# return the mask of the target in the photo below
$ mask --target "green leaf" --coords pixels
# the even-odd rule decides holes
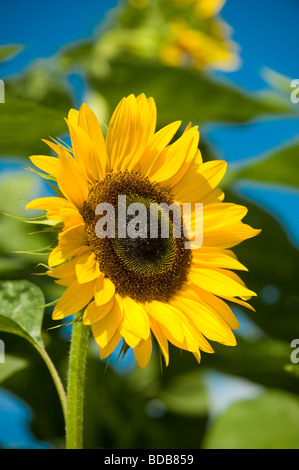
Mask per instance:
[[[274,390],[270,390],[261,396],[255,399],[237,403],[228,408],[218,419],[211,423],[204,441],[203,447],[209,449],[299,449],[299,400],[297,396],[289,393]]]
[[[0,47],[0,63],[10,59],[14,57],[17,54],[23,49],[23,46],[19,45],[6,45]]]
[[[66,395],[60,378],[54,365],[45,349],[41,335],[41,329],[43,320],[45,299],[41,290],[34,284],[26,280],[20,280],[18,281],[0,281],[0,331],[13,334],[22,337],[32,344],[39,353],[47,366],[54,382],[59,396],[64,414],[66,411]]]
[[[67,110],[72,106],[71,91],[67,78],[57,66],[57,61],[54,59],[41,59],[23,73],[19,75],[11,77],[6,82],[6,91],[8,95],[25,100],[38,103],[49,107],[56,110]]]
[[[153,61],[146,61],[136,57],[126,57],[113,60],[109,64],[109,73],[101,75],[99,68],[96,76],[90,71],[90,77],[93,87],[106,98],[113,109],[122,98],[132,93],[137,94],[144,93],[148,96],[153,96],[157,105],[159,122],[164,124],[176,120],[199,122],[210,121],[245,122],[252,119],[266,115],[281,114],[294,114],[294,109],[272,96],[271,98],[247,93],[224,82],[202,74],[190,69],[168,67]]]
[[[0,363],[0,384],[13,375],[17,372],[27,367],[28,366],[28,362],[26,359],[14,356],[9,354],[5,354],[5,361],[4,363]]]
[[[58,135],[67,130],[64,119],[69,109],[61,110],[18,98],[13,97],[6,93],[6,102],[0,108],[0,117],[1,121],[0,136],[0,155],[12,155],[27,156],[35,154],[43,154],[48,151],[45,144],[40,140],[46,138],[50,135]]]
[[[299,141],[296,141],[284,147],[271,153],[248,162],[241,168],[230,176],[234,178],[242,178],[271,183],[284,184],[299,187],[298,159],[299,155]]]
[[[36,285],[25,280],[19,281],[0,281],[0,330],[10,333],[16,334],[26,339],[34,345],[36,343],[42,347],[43,343],[41,336],[41,329],[43,318],[43,309],[38,308],[46,302],[42,292]]]

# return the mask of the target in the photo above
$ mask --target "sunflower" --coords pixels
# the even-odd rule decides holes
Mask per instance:
[[[236,69],[238,65],[238,58],[235,52],[235,46],[227,37],[225,25],[219,21],[212,24],[210,34],[191,27],[185,21],[180,19],[171,21],[168,36],[161,46],[159,54],[161,61],[166,64],[173,66],[190,66],[200,71],[208,67],[221,70],[231,71]]]
[[[189,125],[178,139],[171,143],[181,124],[179,120],[156,131],[157,112],[154,100],[142,94],[137,97],[131,95],[121,100],[112,115],[105,139],[96,116],[85,103],[78,111],[71,108],[67,120],[72,146],[68,148],[56,142],[45,141],[58,156],[30,156],[31,162],[57,182],[57,197],[47,197],[34,200],[27,205],[26,209],[44,209],[48,219],[55,221],[62,227],[58,237],[58,244],[49,254],[47,274],[56,279],[55,283],[67,287],[53,310],[53,320],[60,320],[82,310],[82,323],[90,326],[102,359],[108,357],[120,343],[133,349],[138,365],[143,368],[148,364],[152,351],[152,342],[154,338],[164,357],[167,366],[169,362],[169,343],[190,352],[200,361],[200,351],[213,353],[209,340],[232,346],[237,344],[232,330],[240,326],[226,300],[252,308],[247,302],[255,293],[247,288],[239,276],[230,270],[246,270],[229,248],[260,233],[241,221],[248,211],[244,206],[223,202],[224,194],[217,186],[226,172],[226,163],[222,161],[203,162],[198,146],[199,140],[198,127]],[[119,195],[125,195],[130,203],[142,202],[146,208],[153,202],[179,205],[203,203],[203,242],[201,248],[185,249],[185,237],[175,238],[171,230],[168,238],[132,238],[120,236],[99,238],[94,231],[100,218],[95,209],[101,203],[109,203],[116,210]]]
[[[200,18],[210,18],[217,15],[220,11],[226,2],[226,0],[176,0],[176,4],[177,3],[183,6],[186,5],[194,4],[196,8],[195,9],[196,12]]]

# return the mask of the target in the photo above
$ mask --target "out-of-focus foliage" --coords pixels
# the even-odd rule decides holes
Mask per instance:
[[[131,53],[137,56],[160,61],[165,64],[176,66],[193,67],[200,71],[207,67],[226,70],[232,70],[238,67],[239,63],[237,47],[230,39],[230,28],[220,18],[218,14],[223,2],[206,0],[131,0],[121,2],[119,7],[110,18],[105,31],[96,45],[100,54],[112,58],[127,52]]]
[[[298,418],[298,368],[290,363],[290,342],[297,336],[299,311],[298,279],[299,259],[298,249],[291,244],[284,228],[276,218],[262,207],[248,202],[235,189],[240,178],[269,184],[274,183],[298,188],[298,141],[274,151],[262,158],[255,158],[233,171],[229,169],[223,184],[227,201],[244,204],[250,208],[246,220],[255,227],[263,229],[260,235],[236,248],[236,254],[250,270],[243,275],[244,281],[259,295],[253,302],[256,312],[244,310],[241,306],[236,309],[237,315],[252,322],[254,334],[250,335],[241,327],[237,348],[231,348],[213,344],[216,354],[203,356],[200,367],[191,356],[171,348],[169,366],[162,371],[157,347],[146,370],[134,369],[128,373],[100,361],[92,339],[87,367],[84,447],[131,448],[244,448],[298,448],[299,437]],[[61,136],[67,129],[64,120],[70,107],[76,105],[73,91],[67,77],[74,72],[82,76],[86,87],[86,98],[103,123],[108,121],[112,109],[124,95],[143,92],[154,97],[158,108],[159,127],[175,120],[198,123],[216,122],[245,123],[256,119],[294,116],[298,108],[291,104],[285,78],[268,71],[266,78],[273,87],[268,93],[251,94],[213,77],[207,69],[237,65],[237,49],[230,39],[230,31],[220,18],[222,2],[214,0],[131,0],[120,2],[120,6],[110,14],[94,39],[80,44],[71,44],[55,57],[34,65],[25,73],[6,82],[6,103],[0,105],[0,156],[28,157],[33,154],[48,153],[42,138]],[[23,399],[33,410],[32,430],[37,438],[51,443],[55,447],[62,447],[64,430],[61,409],[50,375],[41,358],[24,338],[31,330],[19,320],[21,315],[29,321],[34,313],[34,325],[42,321],[42,309],[31,309],[27,319],[26,306],[22,304],[20,312],[14,310],[22,296],[18,294],[12,299],[13,311],[5,307],[4,294],[19,284],[1,283],[0,331],[9,353],[6,369],[0,369],[1,385]],[[2,279],[27,279],[22,286],[32,286],[27,281],[33,282],[41,288],[48,303],[59,297],[63,289],[45,276],[32,276],[33,272],[43,272],[36,264],[47,263],[47,255],[42,251],[56,239],[51,231],[29,235],[40,230],[40,226],[23,222],[0,214],[0,274]],[[252,400],[235,404],[217,418],[211,416],[211,399],[204,379],[205,372],[216,371],[251,381],[266,388],[264,394]],[[24,199],[30,200],[39,193],[37,175],[25,171],[2,174],[0,181],[0,211],[24,217]],[[64,381],[66,375],[69,341],[66,327],[48,330],[57,324],[50,319],[51,306],[43,317],[43,343]],[[280,292],[275,302],[267,302],[261,293],[269,284]],[[216,158],[207,143],[200,142],[204,160]],[[0,61],[17,51],[14,46],[0,48]],[[11,335],[13,328],[25,330],[23,337]],[[31,251],[32,254],[16,254],[15,251]],[[36,300],[27,294],[27,302]],[[2,327],[10,321],[11,329]],[[27,166],[30,161],[23,159],[23,165]]]
[[[22,50],[22,46],[18,45],[8,45],[4,46],[0,46],[0,63],[5,61],[11,59]]]
[[[290,185],[299,188],[299,173],[295,170],[298,166],[299,148],[299,142],[296,141],[283,148],[276,150],[271,154],[252,162],[247,166],[236,173],[237,174],[233,177],[244,178],[251,180],[261,181],[267,183],[273,183]]]
[[[35,154],[44,153],[45,145],[41,141],[42,138],[46,138],[50,135],[56,135],[62,133],[65,129],[64,121],[65,113],[62,111],[33,101],[29,101],[11,96],[6,93],[6,98],[5,106],[2,106],[1,111],[0,144],[0,151],[2,155],[19,155],[23,156]]]
[[[6,353],[5,358],[5,362],[1,365],[0,372],[0,384],[7,379],[12,375],[13,375],[24,368],[28,366],[28,361],[25,359],[18,357],[12,356]]]
[[[253,400],[237,403],[230,407],[216,423],[211,426],[207,433],[204,443],[204,448],[217,449],[224,449],[228,448],[239,449],[276,449],[280,448],[287,449],[299,449],[299,443],[298,439],[299,429],[299,397],[282,391],[270,390],[260,397]]]

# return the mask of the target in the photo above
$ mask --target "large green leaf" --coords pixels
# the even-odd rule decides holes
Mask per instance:
[[[106,73],[101,73],[101,68],[94,67],[89,74],[93,87],[99,91],[108,101],[112,108],[124,97],[132,93],[137,94],[144,93],[148,96],[153,96],[157,104],[158,110],[158,118],[160,123],[166,123],[176,120],[199,122],[210,121],[244,122],[261,116],[285,113],[291,114],[295,112],[290,106],[276,99],[274,95],[265,99],[261,96],[247,93],[226,83],[190,69],[168,67],[153,61],[147,61],[134,57],[127,57],[120,59],[115,59],[109,63],[108,71],[104,69]]]
[[[41,335],[41,328],[43,317],[43,309],[41,307],[45,302],[42,291],[35,285],[25,280],[18,281],[0,281],[0,330],[6,332],[19,335],[35,345],[43,346]]]
[[[0,281],[0,331],[22,337],[35,347],[45,362],[51,374],[61,401],[62,408],[64,413],[66,409],[66,397],[62,383],[55,367],[45,349],[41,334],[41,329],[43,320],[45,299],[43,293],[36,285],[31,283],[26,280],[20,280],[18,281]]]
[[[47,146],[41,140],[51,136],[55,137],[66,130],[66,125],[64,119],[69,109],[60,110],[22,99],[13,97],[6,93],[5,103],[0,106],[0,117],[1,121],[0,134],[0,155],[6,155],[29,156],[35,154],[48,154]]]
[[[258,158],[248,162],[241,167],[241,168],[231,175],[231,177],[238,178],[243,178],[271,183],[293,185],[291,186],[299,187],[299,174],[298,169],[299,147],[299,141],[295,141],[290,144],[263,157]]]
[[[263,395],[253,400],[239,402],[233,405],[221,416],[212,423],[209,428],[204,441],[204,448],[213,449],[299,449],[299,400],[297,396],[284,392],[271,390]]]

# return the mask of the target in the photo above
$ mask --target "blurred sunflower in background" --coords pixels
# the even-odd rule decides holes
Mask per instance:
[[[160,58],[163,63],[175,66],[188,66],[193,67],[198,70],[202,70],[208,67],[227,71],[236,69],[238,61],[231,43],[225,39],[224,25],[218,24],[213,24],[210,32],[214,34],[210,35],[196,29],[190,28],[186,21],[178,19],[171,22],[169,30],[169,36],[162,45],[160,51]]]
[[[237,46],[230,39],[230,28],[219,18],[218,14],[226,0],[175,0],[176,6],[178,7],[177,16],[173,15],[169,20],[169,26],[167,36],[161,45],[159,54],[161,61],[167,64],[175,66],[190,66],[201,71],[207,68],[219,69],[228,71],[234,70],[238,67],[239,63],[237,52]]]
[[[147,366],[152,350],[152,338],[156,339],[168,366],[169,360],[168,342],[192,353],[200,362],[200,351],[214,352],[207,339],[231,346],[237,344],[231,330],[240,327],[225,299],[252,308],[246,301],[256,294],[248,289],[237,274],[230,270],[246,270],[229,248],[260,233],[241,221],[248,211],[244,206],[222,202],[225,194],[217,187],[227,169],[224,161],[203,162],[198,146],[199,132],[197,127],[188,126],[180,138],[170,144],[182,122],[174,122],[156,132],[157,111],[154,100],[142,94],[137,97],[130,95],[119,103],[111,118],[105,139],[98,121],[91,109],[84,103],[79,110],[70,110],[67,122],[71,139],[72,149],[58,143],[46,141],[57,156],[30,156],[33,164],[52,177],[57,184],[57,197],[38,198],[26,205],[27,209],[42,209],[47,211],[47,218],[56,222],[61,230],[57,244],[49,256],[47,274],[55,279],[58,284],[66,287],[53,312],[53,320],[63,319],[84,309],[83,323],[91,326],[94,337],[98,345],[101,358],[108,358],[123,338],[125,346],[132,347],[138,364],[142,367]],[[172,231],[169,238],[144,239],[114,238],[98,238],[94,231],[99,218],[94,211],[99,203],[108,202],[116,208],[118,195],[126,195],[130,203],[142,201],[147,208],[151,202],[173,204],[203,202],[203,246],[199,249],[184,249],[184,238],[174,238]]]
[[[185,6],[188,5],[192,5],[194,8],[195,13],[201,18],[209,18],[214,16],[220,12],[226,1],[227,0],[175,0],[173,1],[179,5]]]
[[[238,53],[238,45],[231,40],[231,28],[220,18],[219,13],[226,0],[130,0],[120,4],[115,14],[110,17],[98,40],[96,48],[97,56],[102,61],[126,53],[130,53],[147,59],[158,60],[167,65],[181,67],[190,67],[202,71],[206,69],[215,69],[227,71],[236,70],[240,64]]]

